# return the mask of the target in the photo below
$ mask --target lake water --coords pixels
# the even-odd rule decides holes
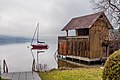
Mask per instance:
[[[9,72],[24,71],[30,71],[32,70],[32,66],[33,56],[32,56],[30,48],[26,47],[29,46],[30,46],[30,42],[25,42],[27,43],[22,43],[12,44],[14,43],[10,44],[0,45],[0,60],[3,61],[5,59],[9,69]],[[46,41],[46,45],[47,44],[49,45],[49,49],[42,53],[40,53],[38,54],[39,64],[48,64],[46,65],[50,68],[48,69],[56,68],[58,67],[57,63],[54,57],[54,54],[57,49],[57,45],[56,40],[54,41]],[[38,51],[34,50],[32,51],[35,57],[36,60],[37,58],[37,54],[36,52]],[[1,63],[2,65],[2,62]]]
[[[57,39],[44,39],[46,40],[42,40],[46,42],[46,45],[47,43],[49,47],[46,51],[45,49],[45,52],[37,53],[37,50],[32,50],[31,52],[30,43],[31,42],[22,43],[18,43],[0,44],[0,59],[1,61],[6,60],[7,66],[8,64],[9,72],[18,72],[27,71],[31,71],[32,69],[33,58],[35,58],[37,64],[37,62],[40,64],[45,65],[43,64],[47,65],[47,69],[50,69],[48,70],[55,68],[69,67],[71,68],[82,67],[79,65],[80,66],[70,63],[72,62],[62,60],[60,59],[55,58],[55,56],[54,55],[57,49]],[[1,62],[2,67],[3,66],[2,63],[4,62]],[[38,53],[38,57],[37,59],[37,55]]]

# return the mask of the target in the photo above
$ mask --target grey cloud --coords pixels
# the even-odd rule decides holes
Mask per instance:
[[[68,22],[71,18],[85,14],[92,12],[90,8],[90,5],[89,0],[54,0],[0,0],[0,20],[0,29],[3,31],[0,31],[0,34],[16,35],[21,36],[32,36],[33,33],[36,26],[37,22],[40,22],[40,35],[45,36],[55,36],[60,35],[65,32],[61,32],[61,30]]]

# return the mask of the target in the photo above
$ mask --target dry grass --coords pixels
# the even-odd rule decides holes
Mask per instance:
[[[48,72],[40,72],[40,76],[42,79],[43,80],[101,80],[102,74],[102,69],[98,68],[79,68],[79,69],[65,70],[52,70]]]

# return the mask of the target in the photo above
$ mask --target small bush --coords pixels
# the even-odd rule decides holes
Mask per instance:
[[[107,60],[104,66],[103,74],[102,78],[103,76],[103,80],[120,80],[120,50],[116,51],[111,55],[110,56]]]

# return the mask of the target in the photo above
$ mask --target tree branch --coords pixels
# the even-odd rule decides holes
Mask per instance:
[[[108,0],[109,4],[114,7],[118,10],[119,13],[120,11],[120,9],[115,5],[111,3],[111,0]]]

